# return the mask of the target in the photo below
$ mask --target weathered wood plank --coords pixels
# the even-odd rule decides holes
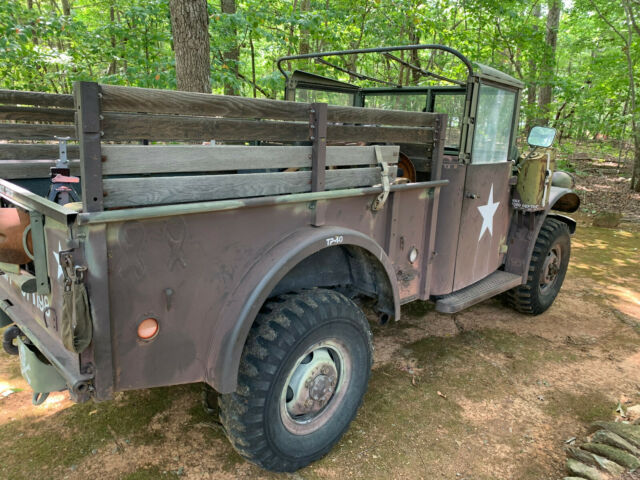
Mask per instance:
[[[160,114],[173,114],[185,112],[195,116],[217,116],[231,118],[259,118],[294,121],[308,121],[310,104],[264,99],[254,99],[240,97],[155,89],[126,87],[109,85],[101,85],[102,96],[102,111],[107,112],[142,112]]]
[[[102,110],[106,112],[141,112],[159,114],[172,114],[187,112],[194,116],[216,116],[230,118],[259,118],[290,121],[308,121],[311,107],[309,103],[283,101],[279,100],[244,98],[240,97],[154,89],[137,88],[107,85],[101,85],[102,93]],[[405,126],[434,126],[436,114],[431,113],[335,106],[328,105],[328,122],[335,122]]]
[[[56,136],[63,137],[70,137],[74,138],[76,136],[75,127],[68,125],[52,125],[30,124],[10,124],[0,123],[0,139],[11,140],[54,140]]]
[[[103,187],[105,194],[104,203],[105,207],[127,207],[238,198],[307,192],[311,190],[311,171],[302,172],[262,173],[223,175],[176,176],[136,178],[103,179]],[[350,169],[327,170],[326,175],[326,190],[369,186],[380,183],[380,170],[376,168],[354,168]],[[395,165],[392,169],[394,179],[396,171]]]
[[[406,111],[377,109],[358,107],[349,107],[328,105],[328,122],[354,123],[370,125],[375,124],[379,125],[425,127],[433,127],[438,114],[422,112],[412,112]]]
[[[31,178],[48,178],[50,175],[50,168],[56,166],[56,161],[48,160],[6,160],[0,162],[0,178],[7,180]],[[71,174],[76,176],[80,175],[80,167],[79,160],[74,160],[69,162],[71,170]]]
[[[154,146],[129,145],[103,145],[102,152],[105,159],[103,163],[103,175],[154,173],[178,173],[208,171],[249,170],[275,168],[311,168],[311,147],[301,146]],[[329,146],[327,150],[326,166],[343,166],[376,165],[374,146]],[[397,163],[399,146],[382,146],[383,157],[390,164]]]
[[[104,133],[103,140],[141,140],[145,139],[155,141],[195,141],[215,139],[222,141],[247,141],[251,140],[274,141],[304,141],[309,139],[309,126],[303,123],[245,120],[204,117],[192,117],[172,115],[125,114],[117,113],[104,113],[102,127]]]
[[[57,144],[0,144],[0,160],[27,160],[56,159],[59,157],[59,148]],[[78,145],[67,145],[68,159],[79,159],[79,149]]]
[[[35,122],[50,122],[73,123],[74,119],[74,109],[49,108],[12,106],[0,105],[0,120],[26,121]]]
[[[327,141],[340,142],[373,142],[380,143],[385,142],[394,143],[417,144],[429,144],[433,142],[434,134],[433,129],[429,127],[390,127],[368,126],[334,125],[328,125]]]
[[[304,141],[309,139],[309,125],[302,123],[275,121],[263,121],[169,115],[104,113],[102,127],[104,133],[103,140],[140,140],[145,139],[155,141],[189,141],[214,139],[220,141],[248,141],[252,140],[271,141]],[[329,125],[327,136],[328,142],[364,142],[417,143],[428,144],[433,142],[433,129],[429,127],[385,127],[371,126]]]
[[[73,96],[64,94],[54,94],[38,92],[22,91],[0,89],[0,103],[18,105],[26,105],[51,107],[74,108]]]

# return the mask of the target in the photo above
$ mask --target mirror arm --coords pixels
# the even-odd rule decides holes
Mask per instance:
[[[533,146],[529,153],[527,155],[522,161],[518,162],[517,166],[518,170],[535,152],[539,147],[537,146]]]

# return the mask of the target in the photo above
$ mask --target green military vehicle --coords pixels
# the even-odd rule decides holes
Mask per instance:
[[[269,470],[294,471],[325,455],[347,429],[364,397],[373,359],[372,336],[362,306],[365,300],[381,323],[401,320],[401,305],[416,300],[433,301],[439,312],[454,313],[500,293],[518,311],[537,315],[551,307],[567,271],[574,221],[560,213],[576,211],[580,199],[568,188],[553,186],[552,129],[534,128],[529,137],[534,154],[520,159],[515,147],[522,82],[488,67],[473,64],[459,52],[440,45],[418,45],[304,55],[282,59],[279,66],[300,60],[320,62],[342,75],[342,81],[304,71],[286,72],[286,102],[77,82],[72,96],[0,90],[0,198],[0,325],[5,326],[5,350],[20,354],[23,373],[34,389],[34,403],[41,403],[50,391],[67,389],[76,401],[104,401],[121,391],[203,381],[219,393],[220,417],[231,442],[244,457]],[[339,59],[361,55],[380,56],[426,78],[436,78],[450,85],[402,87],[385,80],[382,87],[361,88],[356,79],[381,80],[347,69]],[[463,81],[438,76],[404,60],[401,53],[426,49],[458,60]]]

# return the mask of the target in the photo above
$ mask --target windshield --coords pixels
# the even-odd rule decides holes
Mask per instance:
[[[475,132],[473,144],[472,163],[494,163],[508,161],[508,156],[516,97],[515,92],[487,85],[480,85],[478,107],[475,124]]]
[[[298,88],[296,91],[296,96],[295,100],[299,102],[318,103],[326,103],[339,106],[353,106],[354,100],[354,94],[350,93],[332,91]]]
[[[368,94],[365,97],[365,107],[370,108],[388,109],[395,110],[413,111],[418,112],[425,111],[426,108],[427,94]]]

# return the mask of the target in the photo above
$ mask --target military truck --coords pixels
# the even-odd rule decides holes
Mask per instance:
[[[219,415],[232,445],[247,459],[268,470],[294,471],[325,455],[347,429],[364,397],[373,360],[372,336],[364,308],[381,323],[401,320],[401,305],[414,301],[432,301],[439,312],[454,313],[500,293],[519,312],[537,315],[551,307],[567,272],[574,221],[559,212],[575,212],[580,200],[569,188],[553,186],[552,129],[534,128],[529,137],[533,155],[519,156],[516,146],[521,82],[484,65],[473,64],[456,50],[441,45],[416,45],[293,56],[278,61],[286,80],[286,101],[133,88],[78,81],[73,96],[0,90],[0,195],[1,199],[0,308],[6,351],[19,353],[23,374],[34,389],[34,403],[41,403],[49,392],[67,389],[76,402],[108,400],[121,391],[204,381],[219,393]],[[357,55],[379,55],[425,78],[435,78],[451,85],[361,87],[354,80],[375,78],[345,67]],[[463,81],[430,72],[405,60],[402,52],[429,50],[458,61]],[[283,67],[300,59],[333,67],[338,78]]]

